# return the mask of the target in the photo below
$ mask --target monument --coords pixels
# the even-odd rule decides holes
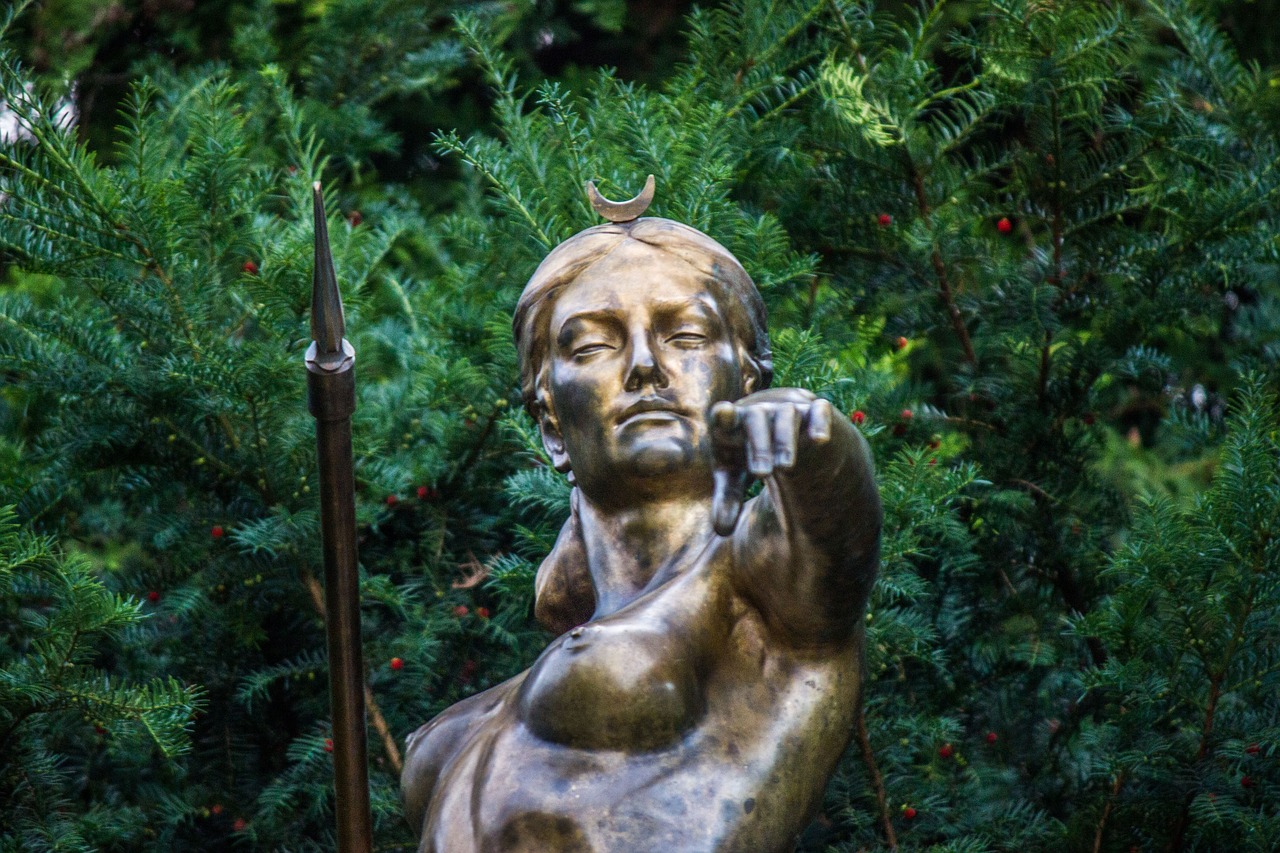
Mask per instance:
[[[537,575],[535,615],[557,635],[528,671],[454,705],[409,736],[402,784],[406,818],[421,835],[421,853],[665,851],[787,853],[820,805],[823,789],[851,735],[859,695],[863,612],[877,568],[881,511],[866,440],[830,403],[802,389],[770,387],[772,367],[763,302],[747,272],[723,246],[693,227],[641,214],[653,194],[653,177],[632,202],[607,202],[589,185],[594,207],[610,222],[581,232],[555,248],[537,268],[519,300],[514,319],[524,403],[539,426],[547,454],[573,486],[570,517]],[[753,478],[764,481],[759,495],[744,499]]]

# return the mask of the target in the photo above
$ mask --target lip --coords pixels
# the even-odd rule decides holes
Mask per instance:
[[[671,420],[685,416],[684,412],[669,400],[657,397],[645,397],[625,409],[617,419],[619,424],[634,420],[639,421],[654,421]]]

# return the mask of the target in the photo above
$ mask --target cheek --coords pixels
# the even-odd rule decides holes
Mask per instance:
[[[724,399],[736,399],[742,396],[742,379],[740,366],[734,349],[730,344],[715,349],[709,356],[690,360],[689,371],[698,378],[698,384],[706,389],[709,405]]]
[[[586,370],[561,367],[552,371],[550,384],[552,402],[562,429],[572,429],[586,422],[600,420],[604,389],[599,381]]]

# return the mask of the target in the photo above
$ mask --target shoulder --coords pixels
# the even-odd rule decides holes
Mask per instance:
[[[401,779],[401,786],[405,818],[416,833],[420,831],[438,779],[452,760],[468,743],[485,721],[497,714],[518,689],[526,673],[522,673],[503,683],[456,703],[406,737],[404,764]]]

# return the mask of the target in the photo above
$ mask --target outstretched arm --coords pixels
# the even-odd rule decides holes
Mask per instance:
[[[744,593],[757,605],[773,629],[797,643],[818,643],[844,640],[862,615],[877,566],[882,512],[868,445],[858,431],[827,402],[802,389],[781,388],[755,393],[733,403],[721,402],[712,408],[711,419],[717,457],[713,514],[717,533],[732,536],[738,580]],[[751,478],[764,479],[766,487],[759,497],[742,505],[746,486]]]

